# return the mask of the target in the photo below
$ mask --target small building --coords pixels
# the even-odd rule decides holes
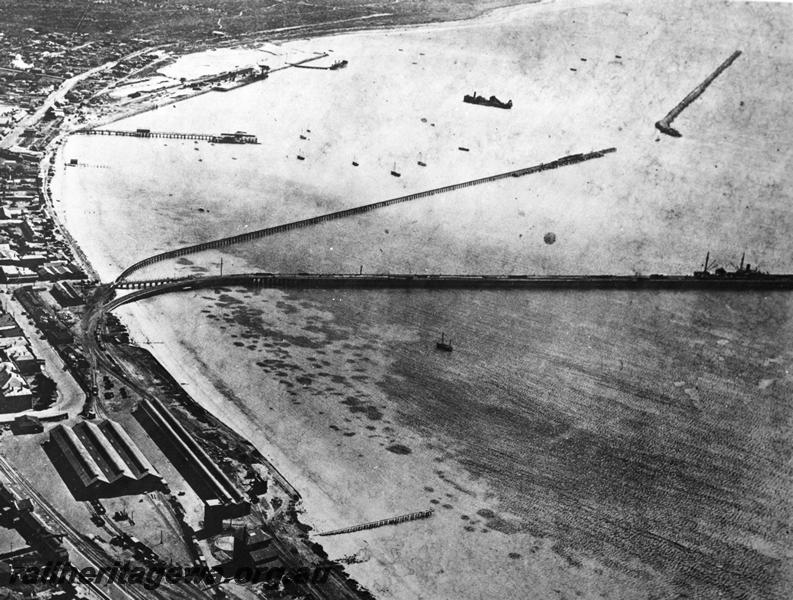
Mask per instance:
[[[7,360],[14,363],[20,373],[24,375],[31,375],[39,372],[41,366],[44,362],[34,355],[32,348],[28,344],[26,338],[0,338],[0,350]]]
[[[7,313],[0,314],[0,337],[11,338],[20,338],[25,339],[23,332],[16,321],[13,316]]]
[[[4,266],[0,266],[0,281],[7,283],[17,283],[34,282],[38,280],[38,274],[26,268],[12,265],[6,265]]]
[[[82,296],[70,282],[59,282],[54,284],[51,290],[51,294],[58,302],[62,307],[78,306],[84,304],[84,300]]]
[[[83,279],[85,276],[83,272],[72,264],[65,261],[51,261],[43,263],[38,269],[38,275],[40,279],[50,281],[69,279]]]
[[[19,254],[15,250],[11,248],[10,244],[0,244],[0,265],[14,265],[18,263],[19,259]]]
[[[32,408],[32,404],[33,396],[30,388],[13,363],[9,362],[0,362],[0,412],[5,413],[21,412]]]
[[[33,253],[29,254],[20,255],[18,264],[24,267],[32,269],[38,268],[42,265],[47,262],[47,256],[43,254]]]
[[[249,567],[253,569],[259,568],[279,560],[277,551],[272,543],[272,537],[260,527],[249,529],[244,527],[234,531],[233,561],[239,567]]]
[[[29,415],[23,415],[15,418],[11,426],[11,430],[15,435],[19,435],[40,433],[44,431],[43,423],[36,417]]]
[[[69,560],[69,555],[66,549],[62,546],[61,541],[65,534],[53,531],[38,514],[32,511],[20,511],[14,523],[15,527],[30,546],[36,549],[45,560],[64,563]]]

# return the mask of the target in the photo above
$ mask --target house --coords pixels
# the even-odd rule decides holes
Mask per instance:
[[[0,337],[0,350],[7,360],[13,362],[21,374],[26,375],[31,375],[39,372],[41,366],[44,361],[36,357],[28,343],[28,339],[21,337],[14,337],[10,338]]]
[[[11,338],[20,338],[25,339],[23,332],[13,317],[9,313],[0,314],[0,337]]]
[[[13,363],[9,362],[0,362],[0,412],[5,413],[19,412],[32,409],[33,397],[30,388]]]

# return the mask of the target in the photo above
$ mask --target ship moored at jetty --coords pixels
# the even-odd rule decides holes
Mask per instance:
[[[749,263],[745,263],[745,253],[741,256],[740,264],[734,271],[728,271],[722,267],[710,264],[710,255],[708,251],[705,260],[703,270],[694,272],[694,277],[698,279],[737,280],[772,280],[779,277],[791,277],[792,275],[776,275],[761,271],[757,268],[753,269]],[[713,272],[709,271],[713,267]]]
[[[464,95],[463,100],[466,103],[481,105],[504,109],[512,109],[512,101],[511,99],[506,102],[500,101],[496,96],[492,95],[488,98],[479,95],[474,91],[473,95]]]
[[[241,285],[268,288],[343,289],[347,288],[370,289],[392,288],[397,289],[508,289],[541,290],[567,289],[574,290],[620,290],[735,291],[770,290],[793,291],[793,274],[775,274],[767,273],[742,265],[733,271],[717,268],[712,272],[706,268],[691,275],[565,275],[547,276],[523,275],[408,274],[275,273],[244,273],[221,276],[191,276],[183,278],[151,280],[118,280],[113,286],[119,289],[138,289],[135,293],[115,299],[111,308],[139,299],[173,291],[191,290],[222,285]],[[451,351],[451,342],[443,335],[435,347],[441,350]]]

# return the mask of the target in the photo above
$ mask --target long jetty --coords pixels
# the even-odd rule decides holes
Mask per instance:
[[[485,184],[511,177],[519,177],[603,157],[617,150],[613,147],[591,152],[568,155],[550,162],[475,179],[368,204],[288,223],[256,230],[171,250],[154,255],[137,262],[127,268],[117,277],[116,282],[126,279],[131,273],[156,263],[175,258],[258,239],[289,231],[308,227],[322,223],[358,215],[397,204],[413,201],[474,186]]]
[[[423,519],[431,517],[434,513],[433,508],[428,510],[420,511],[398,516],[339,529],[318,533],[319,536],[328,536],[349,533],[382,527],[383,526],[396,524],[416,520]]]
[[[678,104],[666,115],[660,120],[655,123],[655,127],[663,133],[673,137],[682,137],[682,134],[671,126],[672,121],[686,108],[697,99],[718,76],[725,70],[741,55],[741,51],[739,50],[734,52],[705,79],[695,88]]]
[[[770,275],[756,278],[746,278],[651,275],[572,275],[550,276],[514,275],[387,274],[308,274],[243,273],[239,274],[143,280],[122,280],[113,284],[116,289],[128,289],[132,292],[114,299],[106,305],[106,310],[111,311],[120,306],[159,295],[207,288],[238,287],[285,289],[428,289],[511,290],[601,290],[734,291],[751,291],[764,290],[793,291],[793,274]]]
[[[75,134],[86,135],[113,136],[148,138],[157,138],[219,142],[227,141],[230,136],[226,136],[214,134],[198,133],[169,132],[153,131],[141,129],[135,130],[90,129],[76,131]],[[257,143],[256,137],[249,134],[247,134],[238,138],[234,143]]]

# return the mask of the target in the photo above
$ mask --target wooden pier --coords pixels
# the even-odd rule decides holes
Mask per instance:
[[[157,138],[187,140],[207,141],[215,143],[258,144],[257,136],[243,132],[212,134],[152,131],[148,129],[126,130],[98,129],[86,129],[74,133],[85,135],[116,136],[147,138]]]
[[[327,536],[344,534],[396,524],[431,517],[434,513],[433,508],[428,510],[420,511],[398,516],[339,529],[318,533],[319,536]]]
[[[120,273],[116,280],[116,285],[134,272],[155,263],[196,253],[251,241],[289,231],[313,226],[322,223],[355,216],[397,204],[413,201],[466,188],[485,184],[508,178],[515,178],[576,164],[590,160],[601,158],[617,150],[611,147],[593,152],[568,155],[549,162],[484,177],[385,200],[279,225],[255,230],[248,232],[162,252],[139,261],[133,264]]]

